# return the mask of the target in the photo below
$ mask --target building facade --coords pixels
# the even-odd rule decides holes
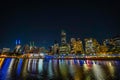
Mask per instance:
[[[85,50],[86,54],[95,54],[99,52],[99,48],[100,46],[96,39],[91,38],[87,38],[86,40],[85,38]]]
[[[70,52],[70,44],[67,43],[66,39],[66,35],[65,31],[62,30],[61,33],[61,47],[60,45],[59,50],[60,54],[69,54]]]
[[[83,45],[81,40],[79,38],[76,40],[75,38],[71,38],[71,53],[79,54],[80,53],[84,53]]]
[[[64,44],[65,46],[67,42],[66,39],[66,32],[62,30],[61,33],[61,43],[62,47]]]

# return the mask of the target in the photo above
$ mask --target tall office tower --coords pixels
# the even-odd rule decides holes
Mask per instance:
[[[70,41],[71,49],[71,53],[75,53],[75,48],[74,48],[76,43],[76,39],[75,38],[71,38]]]
[[[70,52],[70,46],[71,45],[67,44],[66,39],[66,35],[65,31],[62,30],[61,33],[61,47],[60,45],[59,50],[60,54],[69,54]]]
[[[96,39],[91,38],[87,38],[86,40],[85,38],[85,50],[87,54],[90,54],[93,53],[91,54],[99,52],[99,46],[100,46]]]
[[[62,30],[61,33],[61,45],[65,45],[66,43],[66,35],[65,31]]]
[[[75,38],[71,38],[71,53],[80,54],[78,53],[83,53],[84,52],[83,47],[82,41],[78,38],[77,41]]]

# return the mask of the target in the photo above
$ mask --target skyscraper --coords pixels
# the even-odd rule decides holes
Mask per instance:
[[[66,45],[66,34],[64,30],[62,30],[61,33],[61,45]]]
[[[84,52],[83,47],[82,41],[78,38],[77,41],[75,38],[71,38],[71,53],[76,53],[74,54],[83,53]]]
[[[60,53],[65,54],[71,53],[70,52],[70,45],[68,43],[67,45],[66,36],[65,30],[64,32],[62,29],[61,34],[61,45],[59,49]]]
[[[16,46],[15,47],[14,52],[17,53],[21,52],[21,44],[20,40],[16,40],[15,42]]]
[[[99,52],[99,46],[100,46],[96,39],[92,38],[89,38],[85,39],[85,50],[87,54],[93,54]]]

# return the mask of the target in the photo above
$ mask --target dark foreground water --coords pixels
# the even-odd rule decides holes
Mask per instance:
[[[113,60],[109,61],[91,60],[52,60],[34,59],[24,59],[6,58],[0,58],[0,80],[120,80],[120,61],[115,61]]]

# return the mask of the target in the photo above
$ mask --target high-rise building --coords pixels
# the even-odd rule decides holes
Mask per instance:
[[[14,50],[15,53],[20,53],[21,51],[21,45],[16,45],[15,49]]]
[[[113,44],[114,46],[113,40],[111,39],[105,39],[103,42],[104,45],[108,47],[112,46]]]
[[[68,43],[67,45],[66,36],[65,30],[64,32],[62,29],[61,34],[61,45],[59,49],[59,52],[63,54],[65,54],[68,53],[66,54],[70,53],[70,45]]]
[[[60,53],[65,54],[69,54],[71,49],[70,50],[70,46],[71,45],[67,44],[64,46],[60,46],[59,51]]]
[[[114,47],[114,43],[112,39],[106,39],[103,41],[103,45],[107,47],[108,48],[108,52],[112,52],[112,50]]]
[[[76,42],[76,52],[79,53],[84,53],[83,47],[82,40],[81,41],[79,37]]]
[[[71,53],[75,53],[75,49],[76,39],[75,38],[71,38],[70,40],[71,52]]]
[[[65,31],[62,30],[61,33],[61,45],[65,45],[66,43],[66,35]]]
[[[54,44],[53,47],[53,52],[54,54],[58,54],[59,52],[59,44]]]
[[[114,43],[114,44],[116,47],[120,47],[120,35],[118,35],[112,38],[112,39]]]
[[[71,53],[76,53],[74,54],[83,53],[84,52],[83,47],[82,41],[78,38],[77,41],[75,38],[71,38]]]
[[[112,51],[114,53],[120,53],[120,35],[118,35],[114,37],[113,36],[112,40],[114,44],[114,48],[113,46]]]
[[[21,51],[21,44],[20,40],[16,40],[15,44],[16,44],[14,51],[16,53],[21,53],[22,49]]]
[[[104,45],[100,45],[99,49],[99,53],[102,54],[106,54],[108,50],[108,47]]]
[[[23,52],[25,53],[29,53],[30,52],[30,48],[28,44],[26,44],[23,48]]]
[[[94,54],[98,52],[99,52],[99,46],[100,46],[96,39],[91,38],[87,38],[86,40],[85,38],[85,52],[88,54]]]

